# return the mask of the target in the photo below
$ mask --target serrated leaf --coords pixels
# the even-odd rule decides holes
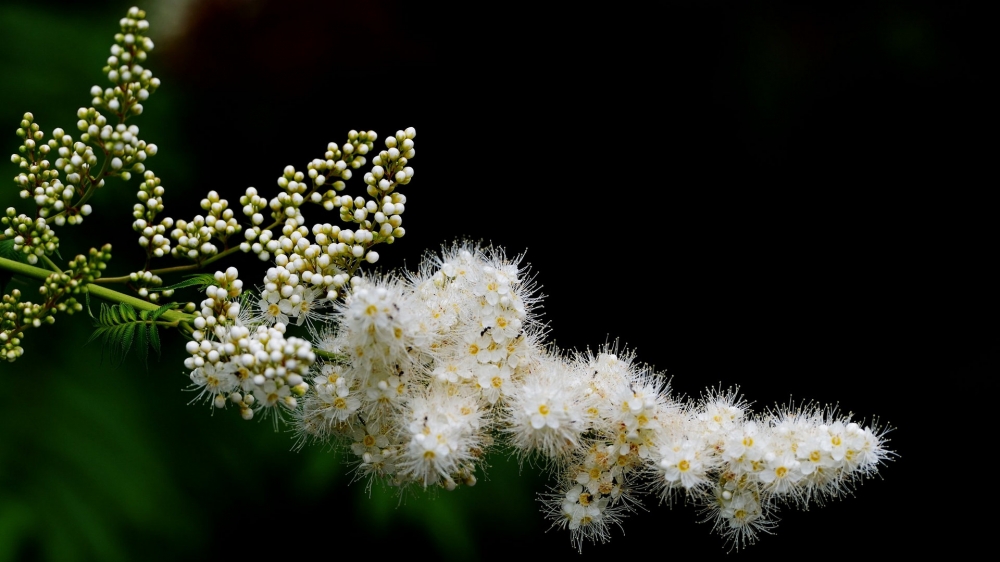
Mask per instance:
[[[133,342],[137,324],[133,323],[129,323],[127,324],[123,324],[123,329],[121,345],[121,354],[119,358],[119,364],[123,362]]]
[[[210,274],[193,274],[188,276],[188,279],[173,285],[149,289],[150,292],[155,292],[167,290],[174,290],[188,287],[197,286],[200,290],[216,283],[214,276]]]
[[[178,307],[180,303],[171,302],[161,306],[156,310],[151,313],[150,320],[154,321],[158,320],[161,315],[168,311]]]
[[[15,261],[21,261],[18,257],[21,253],[14,250],[14,246],[15,244],[13,239],[0,241],[0,257],[1,257]]]
[[[116,350],[120,348],[121,336],[120,329],[116,326],[107,329],[106,334],[103,340],[103,345],[110,355],[112,364],[117,362],[117,352]],[[103,359],[104,351],[102,348],[102,361]]]
[[[103,327],[98,327],[90,336],[87,342],[88,344],[92,342],[100,337],[102,337],[104,333],[107,329]]]
[[[148,357],[148,338],[147,331],[150,327],[150,325],[144,321],[138,325],[138,353],[140,353],[142,362],[144,366],[148,365],[147,361]]]
[[[122,316],[123,320],[130,322],[135,322],[137,318],[135,310],[132,306],[126,303],[121,303],[119,306]]]
[[[102,360],[106,350],[110,355],[113,363],[121,364],[137,339],[143,364],[147,364],[148,356],[148,349],[150,345],[156,350],[158,358],[160,354],[160,343],[156,323],[157,318],[167,311],[178,306],[178,303],[169,303],[161,306],[154,311],[142,310],[137,312],[135,308],[125,302],[110,306],[102,305],[98,318],[93,317],[95,329],[88,340],[87,344],[100,338],[102,342]],[[89,311],[89,295],[88,298],[88,313]]]
[[[158,327],[154,324],[150,324],[150,336],[149,340],[153,348],[157,354],[157,359],[159,359],[161,355],[160,345],[160,341],[158,333]]]

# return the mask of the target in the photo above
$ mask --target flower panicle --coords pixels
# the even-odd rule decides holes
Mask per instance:
[[[235,271],[217,273],[218,285],[207,290],[197,327],[215,322],[214,330],[195,331],[196,342],[189,343],[191,379],[202,396],[222,405],[243,400],[241,407],[268,414],[275,405],[290,416],[298,437],[296,447],[313,441],[344,449],[353,460],[355,478],[391,486],[453,489],[476,482],[488,450],[505,445],[522,460],[550,471],[556,483],[542,498],[543,513],[555,527],[569,529],[573,546],[605,540],[639,504],[640,496],[650,493],[665,503],[691,502],[731,547],[741,548],[774,531],[778,506],[808,507],[844,493],[891,458],[883,428],[855,423],[834,409],[808,405],[754,413],[737,389],[710,389],[698,400],[674,399],[664,376],[636,360],[634,353],[609,343],[595,352],[568,354],[545,342],[543,324],[536,314],[541,304],[520,257],[510,260],[498,249],[460,242],[426,258],[417,271],[401,276],[355,276],[335,298],[316,294],[312,306],[328,307],[330,328],[310,330],[314,344],[286,336],[286,323],[261,313],[274,304],[263,297],[254,316],[232,308],[231,300],[239,294]],[[289,298],[300,283],[278,265],[268,270],[264,290]],[[315,351],[338,360],[316,360]]]

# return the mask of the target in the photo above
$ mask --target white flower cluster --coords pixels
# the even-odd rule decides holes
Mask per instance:
[[[405,234],[401,216],[405,209],[406,196],[396,191],[398,186],[408,184],[413,176],[413,169],[406,164],[415,156],[414,141],[415,129],[408,128],[385,140],[386,149],[375,156],[373,169],[364,176],[369,198],[339,195],[354,172],[367,162],[366,155],[372,152],[377,135],[374,131],[350,131],[344,144],[329,143],[323,159],[315,159],[307,165],[305,174],[288,165],[277,182],[282,191],[274,199],[268,200],[260,196],[255,188],[249,188],[240,200],[245,215],[251,219],[252,225],[244,234],[246,239],[239,247],[245,252],[254,252],[263,262],[275,256],[281,266],[280,256],[294,261],[293,253],[311,262],[308,270],[322,274],[323,284],[331,295],[349,279],[363,262],[375,263],[380,256],[370,248],[379,242],[391,243]],[[316,203],[328,210],[339,208],[341,221],[355,225],[351,229],[322,223],[314,225],[312,229],[316,244],[303,240],[310,233],[299,208],[306,202]],[[269,210],[274,223],[270,226],[262,226],[266,221],[264,213]],[[269,228],[282,224],[281,236],[275,237]],[[344,280],[332,280],[341,271],[347,275]],[[319,189],[329,184],[333,188],[323,191]]]
[[[274,411],[279,405],[290,410],[297,407],[296,396],[302,396],[309,386],[302,380],[316,360],[310,342],[294,337],[285,337],[285,325],[280,323],[269,326],[262,324],[252,328],[244,324],[241,317],[241,303],[237,299],[242,292],[242,284],[234,267],[224,272],[215,272],[216,284],[206,288],[206,299],[201,302],[200,313],[193,322],[194,331],[186,349],[191,356],[185,360],[193,386],[200,392],[197,398],[206,398],[218,408],[225,407],[227,400],[237,404],[244,419],[250,420],[256,411],[265,415]]]
[[[44,134],[31,113],[25,113],[16,134],[24,140],[18,153],[11,156],[11,162],[18,165],[21,171],[14,179],[22,199],[32,199],[38,209],[34,217],[19,213],[12,207],[8,208],[5,216],[0,219],[5,227],[2,239],[14,238],[14,250],[23,253],[30,264],[36,264],[40,257],[54,254],[59,249],[59,240],[50,225],[80,224],[93,210],[86,202],[85,188],[103,187],[104,180],[91,178],[90,171],[99,162],[92,146],[85,143],[89,140],[87,133],[81,135],[82,142],[76,142],[60,128],[55,129],[50,140],[43,142]],[[93,109],[81,108],[77,114],[105,124],[104,118]],[[65,184],[59,177],[64,174]]]
[[[23,214],[18,215],[12,206],[6,210],[6,215],[0,218],[0,224],[6,227],[3,232],[6,237],[13,240],[13,251],[26,254],[26,261],[30,264],[36,264],[40,256],[49,255],[55,252],[59,245],[59,239],[45,220],[40,217],[33,219]]]
[[[116,176],[128,181],[133,173],[143,173],[146,180],[140,188],[139,197],[142,204],[136,206],[134,229],[141,233],[140,244],[148,249],[150,255],[161,256],[170,249],[164,241],[165,226],[153,224],[153,215],[162,210],[162,188],[143,162],[157,153],[157,147],[140,139],[138,126],[125,124],[128,117],[142,113],[142,104],[161,83],[142,65],[154,44],[145,34],[149,25],[142,10],[132,7],[120,22],[121,32],[117,34],[104,70],[111,83],[110,87],[93,86],[90,91],[93,106],[77,109],[78,141],[61,128],[54,129],[50,140],[43,142],[44,134],[31,113],[25,113],[16,134],[24,140],[11,161],[21,169],[15,179],[21,199],[31,199],[37,207],[35,215],[19,214],[11,207],[2,221],[6,227],[0,239],[15,238],[15,251],[23,253],[30,264],[36,264],[41,257],[57,254],[59,242],[50,225],[80,224],[93,210],[87,202],[96,190],[104,186],[106,178]]]
[[[32,199],[38,208],[38,217],[44,219],[50,218],[58,227],[66,223],[77,224],[82,221],[82,216],[90,213],[89,205],[84,209],[72,209],[72,201],[77,194],[76,189],[81,179],[78,168],[87,168],[96,161],[93,150],[81,141],[74,143],[72,137],[59,128],[53,130],[53,138],[43,144],[44,135],[31,113],[25,113],[17,134],[25,138],[20,152],[25,155],[15,154],[11,157],[12,163],[19,165],[21,171],[14,179],[20,190],[19,194],[22,199]],[[61,172],[65,173],[67,184],[62,183],[59,177]],[[53,163],[50,159],[54,154],[57,158]]]
[[[219,249],[213,240],[224,244],[229,236],[240,231],[242,228],[235,219],[233,211],[228,208],[228,201],[219,197],[217,192],[211,190],[201,202],[201,207],[209,213],[205,216],[196,215],[192,221],[178,220],[170,234],[171,238],[177,242],[170,253],[176,257],[184,257],[194,260],[210,257],[218,253]],[[166,246],[166,241],[160,242]]]
[[[111,53],[103,70],[113,87],[103,89],[96,85],[91,89],[92,103],[95,107],[103,107],[114,113],[122,120],[129,114],[141,114],[143,110],[142,103],[160,86],[160,80],[154,77],[150,71],[141,66],[154,46],[152,40],[147,36],[149,25],[144,11],[136,7],[128,9],[127,15],[119,21],[121,32],[114,35],[115,43],[111,48]],[[97,133],[88,131],[92,135]]]
[[[652,492],[668,503],[680,495],[697,504],[718,531],[739,548],[774,526],[773,512],[780,503],[804,507],[847,491],[858,479],[872,474],[889,455],[882,430],[857,424],[829,409],[807,407],[754,414],[734,392],[712,391],[698,401],[677,401],[670,396],[663,377],[611,346],[593,353],[566,354],[544,343],[544,328],[534,313],[539,304],[526,269],[495,249],[460,244],[425,260],[418,272],[402,277],[340,279],[343,293],[324,294],[303,238],[268,271],[255,317],[242,310],[236,300],[242,290],[234,270],[216,273],[217,284],[209,287],[189,350],[188,366],[195,389],[219,407],[235,401],[246,417],[280,403],[292,416],[301,444],[312,441],[339,445],[353,453],[356,477],[397,486],[440,486],[447,489],[474,484],[486,453],[498,443],[513,448],[522,459],[550,468],[557,480],[542,509],[556,526],[570,529],[573,544],[608,539],[609,527],[634,509],[639,494]],[[320,311],[328,327],[311,329],[313,344],[284,336],[286,325]]]

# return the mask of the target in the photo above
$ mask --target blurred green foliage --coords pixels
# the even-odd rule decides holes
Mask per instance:
[[[305,537],[339,536],[384,548],[384,537],[404,538],[454,559],[480,555],[473,521],[503,521],[504,532],[528,537],[545,529],[532,496],[542,488],[539,478],[519,477],[517,463],[501,457],[480,486],[453,493],[405,493],[374,486],[369,495],[361,482],[349,486],[350,476],[339,454],[315,446],[293,453],[289,434],[272,431],[270,423],[243,422],[231,411],[214,412],[204,404],[188,405],[181,339],[175,334],[165,334],[163,359],[146,369],[134,355],[118,367],[102,356],[99,344],[85,345],[91,331],[89,319],[81,314],[27,334],[24,359],[0,366],[0,560],[102,561],[199,559],[241,551],[253,555],[290,550]],[[0,130],[9,132],[0,142],[5,154],[14,153],[18,142],[13,132],[25,111],[31,111],[47,133],[57,126],[73,132],[76,108],[87,103],[90,85],[103,83],[100,69],[127,3],[105,2],[80,7],[28,3],[0,5]],[[182,104],[169,78],[149,101],[146,114],[135,120],[145,137],[163,148],[150,167],[166,179],[172,202],[193,197],[209,189],[195,184],[188,159],[205,156],[187,154]],[[93,201],[101,213],[76,232],[65,229],[63,256],[114,240],[119,269],[129,252],[132,188],[112,184]],[[0,206],[25,210],[12,183],[0,188]],[[16,278],[12,283],[31,299],[36,286]],[[155,50],[146,66],[163,77]]]

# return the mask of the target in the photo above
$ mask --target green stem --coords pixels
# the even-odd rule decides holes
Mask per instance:
[[[193,264],[150,270],[150,274],[157,275],[195,271],[222,259],[234,253],[240,249],[238,245],[227,249],[201,262]],[[110,284],[127,283],[131,280],[129,276],[101,278],[95,281],[95,283],[104,284]],[[262,230],[270,230],[281,224],[276,221]]]
[[[160,306],[153,303],[91,283],[83,288],[92,295],[107,301],[123,303],[127,303],[139,310],[156,311]],[[0,268],[18,274],[42,280],[47,279],[52,273],[48,270],[0,257]],[[182,321],[194,319],[194,315],[172,310],[166,312],[160,317],[166,321]]]
[[[57,273],[62,273],[62,270],[47,256],[43,254],[40,259],[53,271]]]
[[[10,271],[14,273],[24,275],[42,280],[47,279],[51,272],[45,269],[36,267],[16,261],[0,257],[0,268]]]
[[[312,350],[314,354],[318,357],[325,359],[329,361],[337,363],[346,364],[347,362],[347,356],[343,354],[334,353],[325,351],[314,347]]]

